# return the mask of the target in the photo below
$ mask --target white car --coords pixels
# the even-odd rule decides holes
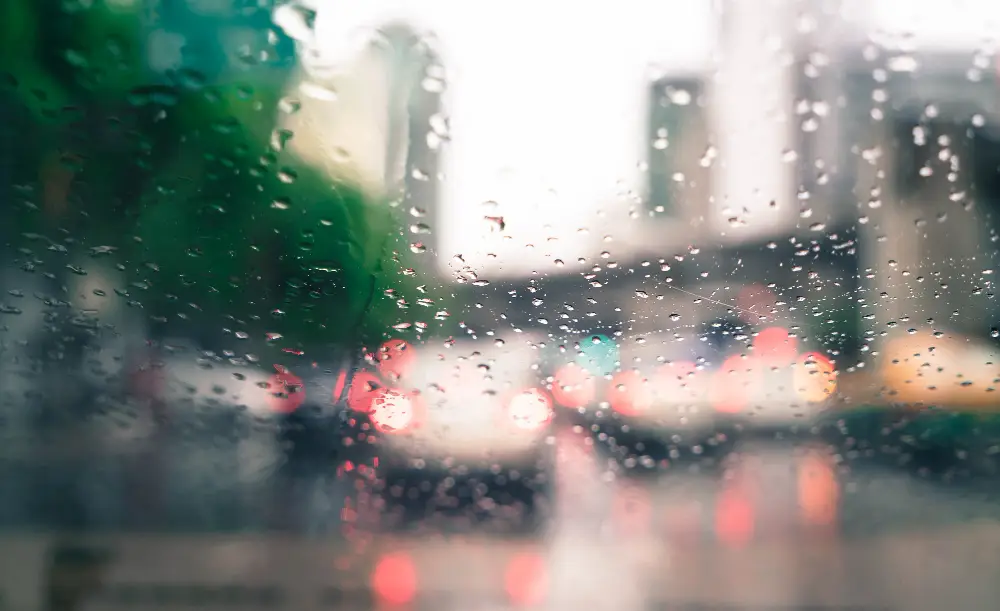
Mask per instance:
[[[537,495],[547,496],[552,483],[553,441],[551,434],[553,400],[539,377],[540,338],[524,333],[513,333],[507,336],[457,340],[414,347],[401,341],[387,342],[374,357],[380,373],[357,374],[352,382],[352,408],[366,410],[378,434],[376,472],[390,499],[420,496],[417,491],[455,498],[463,496],[492,498],[493,502],[522,501],[528,511],[534,510]],[[366,406],[356,403],[367,393]]]

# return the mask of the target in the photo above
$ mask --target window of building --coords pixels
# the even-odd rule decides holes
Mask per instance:
[[[648,142],[648,172],[647,205],[649,213],[676,215],[688,210],[699,201],[706,201],[711,192],[711,171],[713,155],[710,145],[703,83],[693,78],[665,78],[655,82],[650,91]]]

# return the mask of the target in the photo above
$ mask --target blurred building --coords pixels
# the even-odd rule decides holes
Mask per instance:
[[[988,340],[989,328],[997,326],[998,312],[993,298],[997,232],[998,120],[996,47],[1000,8],[988,2],[968,0],[954,4],[932,0],[909,2],[883,0],[873,3],[845,2],[842,28],[828,32],[823,46],[841,75],[841,148],[845,174],[853,178],[862,244],[864,293],[859,294],[870,344],[877,350],[887,336],[904,335],[911,329],[964,334]]]

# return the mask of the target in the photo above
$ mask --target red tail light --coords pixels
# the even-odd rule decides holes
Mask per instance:
[[[414,397],[396,389],[382,388],[377,391],[371,402],[370,417],[372,422],[379,431],[386,433],[395,433],[402,432],[410,428],[415,422],[416,403]]]
[[[505,589],[511,603],[516,607],[533,607],[542,603],[546,598],[548,586],[547,566],[543,557],[533,553],[524,553],[516,556],[509,562],[505,574]]]
[[[516,394],[510,400],[508,407],[508,413],[515,426],[521,429],[528,430],[536,429],[548,423],[552,416],[552,400],[545,391],[536,388],[532,388]]]
[[[623,371],[614,375],[608,393],[608,400],[614,410],[624,415],[635,415],[646,411],[652,404],[653,399],[651,386],[642,375],[634,371]]]
[[[407,342],[397,339],[384,342],[376,354],[379,372],[386,380],[397,380],[406,376],[413,368],[416,358],[416,353]]]
[[[595,382],[592,374],[576,364],[571,363],[559,368],[553,376],[552,394],[556,402],[565,407],[574,408],[581,407],[593,402],[595,395]]]
[[[348,373],[346,369],[340,372],[337,377],[332,392],[332,401],[337,404],[341,399],[346,386]]]
[[[302,379],[294,375],[286,369],[280,366],[276,366],[278,373],[272,376],[269,381],[269,402],[273,411],[285,414],[291,413],[298,409],[305,400],[306,396]]]
[[[798,339],[785,328],[777,327],[769,327],[760,331],[753,340],[753,355],[771,366],[783,366],[790,365],[795,359],[798,352]]]
[[[371,575],[371,588],[374,595],[380,603],[397,606],[408,605],[415,599],[418,586],[418,579],[416,567],[408,554],[398,552],[384,555],[377,562]]]

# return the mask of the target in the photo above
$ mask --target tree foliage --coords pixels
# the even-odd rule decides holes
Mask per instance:
[[[387,202],[346,180],[336,180],[285,151],[277,119],[291,102],[283,100],[291,70],[280,66],[250,66],[231,79],[214,78],[192,65],[157,76],[144,67],[148,16],[140,4],[51,0],[10,0],[0,5],[0,111],[8,118],[5,139],[15,145],[6,154],[9,178],[2,199],[9,222],[6,241],[24,258],[40,262],[58,278],[71,257],[112,256],[128,280],[120,295],[149,316],[154,333],[214,336],[227,329],[258,335],[277,332],[293,345],[310,346],[357,339],[362,318],[371,334],[377,335],[401,319],[395,299],[412,293],[417,282],[398,274],[399,263],[383,267],[399,235],[398,222]],[[56,248],[38,249],[38,235]],[[385,288],[392,288],[393,299],[385,298]]]

